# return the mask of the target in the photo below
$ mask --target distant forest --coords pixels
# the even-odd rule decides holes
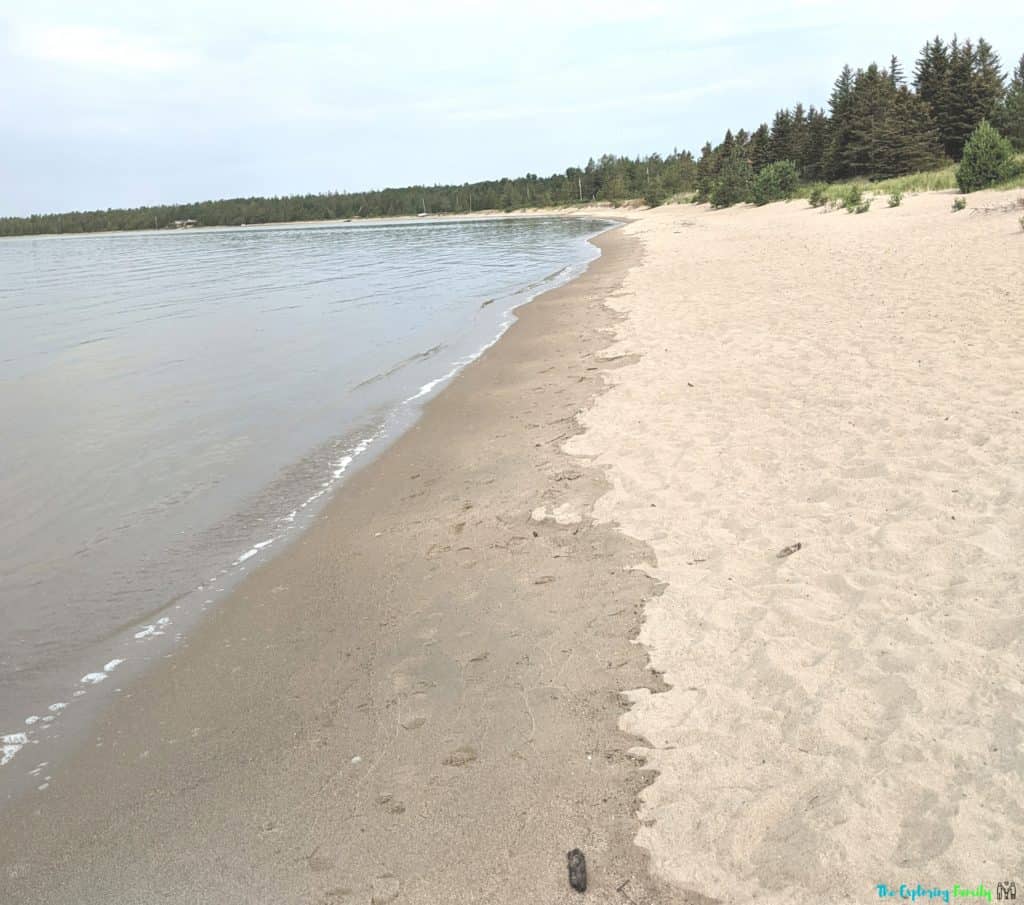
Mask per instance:
[[[702,201],[712,196],[719,174],[737,166],[756,174],[772,164],[791,163],[803,182],[833,182],[854,178],[875,180],[936,168],[960,159],[967,139],[983,120],[990,122],[1018,150],[1024,150],[1024,55],[1009,76],[989,42],[938,38],[924,44],[909,84],[900,61],[893,56],[885,67],[874,63],[860,70],[845,66],[833,86],[826,110],[800,104],[778,111],[772,120],[752,130],[729,130],[719,144],[706,143],[697,159],[688,151],[634,158],[608,155],[548,177],[533,175],[457,185],[413,186],[353,193],[340,192],[284,197],[256,197],[137,208],[0,218],[1,236],[169,228],[188,220],[200,226],[215,226],[449,213],[559,206],[592,201],[617,203],[638,198],[653,206],[685,192]]]

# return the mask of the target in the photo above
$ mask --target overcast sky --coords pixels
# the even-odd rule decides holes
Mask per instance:
[[[242,195],[269,195],[471,180],[534,172],[547,175],[606,152],[629,155],[698,148],[731,126],[751,128],[797,100],[822,105],[843,62],[859,66],[898,53],[910,75],[919,46],[931,35],[986,36],[1010,68],[1024,51],[1024,18],[1014,2],[822,2],[818,0],[705,2],[697,13],[676,0],[527,0],[520,2],[291,0],[287,2],[8,0],[0,10],[0,215],[187,201]]]

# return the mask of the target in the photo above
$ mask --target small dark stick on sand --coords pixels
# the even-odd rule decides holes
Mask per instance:
[[[572,888],[581,893],[585,892],[587,888],[587,878],[586,863],[584,855],[580,849],[573,849],[567,855],[568,863],[569,883]]]
[[[776,556],[780,559],[785,558],[797,552],[803,547],[801,541],[794,544],[783,548]]]

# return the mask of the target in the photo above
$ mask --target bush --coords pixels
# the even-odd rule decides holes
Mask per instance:
[[[873,199],[871,197],[864,199],[852,209],[852,213],[861,214],[866,213],[870,208]]]
[[[824,206],[828,201],[828,196],[823,186],[819,185],[815,185],[812,189],[809,195],[808,200],[811,207],[816,208]]]
[[[863,202],[863,196],[861,187],[856,184],[851,184],[845,188],[840,196],[839,202],[841,207],[845,208],[849,212],[854,212],[859,205]]]
[[[710,198],[711,205],[716,208],[726,207],[749,200],[753,178],[753,169],[743,150],[736,146],[723,161],[711,189]]]
[[[1019,220],[1019,222],[1022,232],[1024,232],[1024,215],[1022,215]]]
[[[986,120],[982,120],[965,145],[962,158],[956,173],[957,183],[962,192],[969,193],[1011,178],[1017,173],[1013,150],[1010,142],[999,134]]]
[[[897,207],[901,205],[903,194],[899,191],[893,191],[888,198],[888,207],[891,208]]]
[[[966,198],[961,196],[956,198],[953,202],[952,207],[952,212],[957,212],[962,210],[966,208],[967,204]]]
[[[792,198],[798,186],[799,176],[796,164],[788,160],[784,160],[771,163],[762,168],[753,179],[751,191],[751,199],[755,205],[763,205],[773,201],[786,200]]]
[[[643,201],[650,207],[656,207],[662,205],[669,197],[665,189],[659,180],[653,180],[648,183],[643,195]]]

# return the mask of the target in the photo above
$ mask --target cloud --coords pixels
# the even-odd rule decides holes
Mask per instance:
[[[116,71],[153,72],[165,72],[193,65],[197,62],[194,53],[164,47],[152,37],[130,34],[110,27],[80,26],[27,26],[16,34],[14,45],[21,56],[45,62],[75,67]]]

